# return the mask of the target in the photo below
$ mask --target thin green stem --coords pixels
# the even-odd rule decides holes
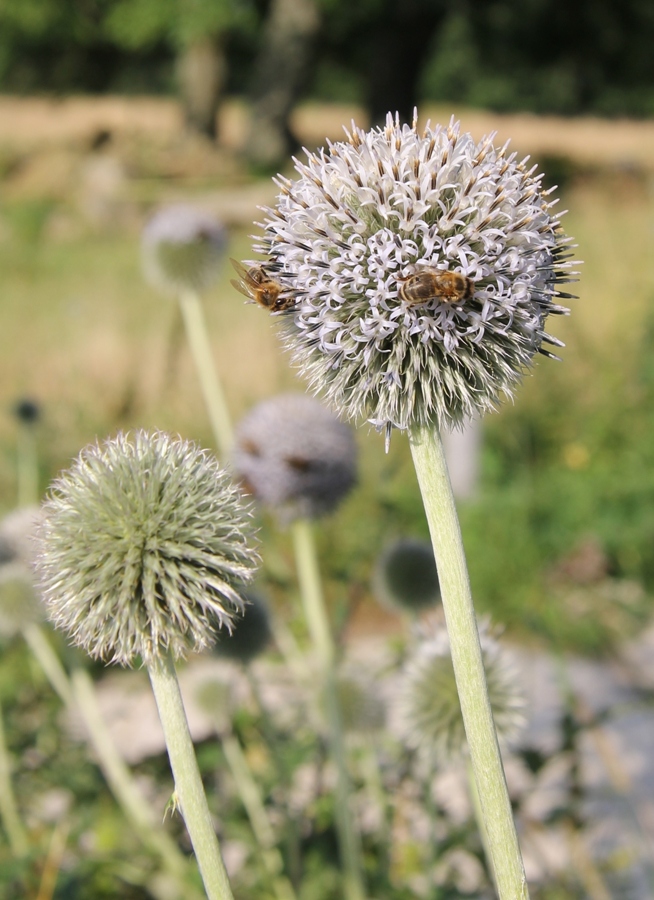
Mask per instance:
[[[360,838],[355,828],[349,808],[350,788],[335,667],[335,650],[323,593],[312,526],[308,520],[300,519],[294,522],[292,529],[300,590],[306,621],[321,671],[327,716],[331,754],[337,770],[336,801],[336,823],[344,875],[344,892],[348,900],[363,900],[365,893],[361,856]]]
[[[12,853],[18,857],[23,857],[28,853],[29,843],[27,835],[20,818],[11,780],[11,764],[5,738],[3,716],[0,708],[0,814]]]
[[[483,819],[485,823],[489,851],[497,889],[500,900],[527,900],[528,890],[489,700],[475,615],[460,529],[439,433],[423,429],[412,434],[411,449],[428,522],[438,570],[441,592],[458,692]]]
[[[263,864],[269,877],[278,900],[296,900],[295,892],[290,882],[283,874],[283,859],[276,845],[275,834],[265,807],[257,784],[252,775],[249,765],[238,740],[231,732],[221,737],[224,754],[238,792],[249,819],[255,838],[260,847]]]
[[[228,457],[233,441],[233,432],[229,413],[223,389],[217,373],[208,336],[205,319],[200,298],[195,291],[185,291],[178,297],[188,340],[217,447],[221,457]]]
[[[35,429],[33,424],[23,423],[20,427],[18,441],[18,506],[26,506],[38,503],[38,461]]]
[[[189,889],[180,882],[188,864],[174,842],[158,823],[154,814],[135,782],[128,767],[118,752],[110,733],[100,713],[94,685],[87,672],[80,668],[75,669],[70,678],[40,626],[34,622],[23,629],[23,636],[54,690],[67,707],[81,715],[100,768],[118,804],[146,847],[158,856],[164,869],[179,882],[179,896],[188,896]]]
[[[220,851],[218,840],[211,818],[195,754],[172,657],[168,655],[149,665],[148,670],[162,725],[175,784],[175,794],[188,831],[209,900],[233,900],[233,896]]]
[[[118,752],[100,712],[94,684],[85,669],[77,668],[71,673],[71,684],[74,698],[81,713],[102,770],[115,797],[146,847],[159,856],[165,869],[176,878],[180,878],[186,870],[186,861],[173,840],[158,825],[153,811],[136,786],[128,768]]]

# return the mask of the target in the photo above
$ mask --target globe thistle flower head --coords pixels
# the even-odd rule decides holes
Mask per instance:
[[[385,605],[411,612],[415,612],[434,605],[440,601],[440,592],[438,576],[432,547],[428,542],[411,538],[403,538],[395,541],[387,547],[377,562],[373,575],[373,591],[378,600]]]
[[[269,612],[266,603],[260,595],[251,591],[247,591],[242,594],[245,604],[241,613],[235,616],[232,621],[232,627],[229,633],[221,632],[218,636],[212,652],[217,656],[247,664],[263,652],[271,641],[272,635]]]
[[[573,280],[567,240],[539,175],[505,146],[494,147],[492,134],[477,142],[453,121],[446,127],[403,126],[389,114],[386,125],[366,132],[353,126],[346,139],[294,163],[299,177],[276,181],[281,189],[276,208],[266,210],[263,237],[255,249],[264,256],[263,266],[297,300],[288,312],[278,315],[288,348],[313,390],[324,393],[331,404],[348,418],[367,420],[390,435],[390,430],[457,423],[495,408],[502,396],[510,396],[537,352],[551,355],[542,344],[563,345],[544,331],[548,315],[568,313],[558,302],[561,283]]]
[[[133,437],[125,435],[85,448],[69,470],[57,479],[43,508],[45,517],[38,537],[37,569],[50,619],[93,657],[130,666],[139,655],[147,665],[170,652],[176,657],[211,646],[220,627],[231,628],[235,616],[243,610],[242,585],[251,578],[259,560],[250,542],[250,508],[215,458],[190,443],[158,432],[137,431]]]
[[[218,276],[226,252],[227,238],[224,227],[208,212],[186,204],[176,204],[163,208],[151,217],[144,227],[142,235],[142,255],[143,269],[147,280],[165,293],[175,294],[186,290],[201,291],[209,287]]]
[[[417,641],[404,672],[404,681],[400,703],[403,728],[408,743],[422,752],[445,761],[459,757],[466,752],[467,744],[454,673],[447,631],[445,625],[433,619],[420,627]],[[509,742],[516,737],[524,723],[524,712],[525,701],[520,688],[519,676],[507,654],[494,635],[489,621],[479,622],[479,635],[491,706],[499,741]]]
[[[306,395],[289,393],[276,396],[257,405],[242,419],[237,428],[234,456],[234,467],[248,489],[262,505],[271,508],[284,523],[299,518],[315,518],[333,511],[354,485],[356,480],[356,445],[351,428],[337,419],[324,405]]]

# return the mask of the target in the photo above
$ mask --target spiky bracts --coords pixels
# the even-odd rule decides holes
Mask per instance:
[[[211,645],[219,628],[230,628],[234,616],[243,609],[242,584],[250,580],[259,560],[251,544],[250,510],[241,493],[210,454],[185,441],[157,432],[137,431],[132,438],[125,435],[85,448],[70,469],[56,480],[43,509],[44,520],[39,533],[37,568],[50,618],[92,656],[130,666],[139,655],[148,665],[171,651],[176,658]]]
[[[568,312],[558,302],[561,284],[572,279],[569,243],[536,172],[504,147],[493,146],[493,134],[477,142],[452,121],[448,127],[402,126],[389,115],[386,126],[366,132],[353,126],[347,142],[332,143],[303,163],[296,161],[297,179],[278,178],[281,193],[275,209],[267,210],[263,238],[255,248],[265,256],[263,265],[284,287],[298,294],[294,309],[279,314],[288,348],[314,391],[323,393],[338,411],[352,419],[365,419],[381,429],[457,424],[465,417],[487,412],[512,392],[537,352],[549,355],[542,345],[562,343],[544,332],[547,316]],[[435,297],[423,303],[411,304],[399,294],[403,280],[426,270],[457,272],[474,281],[474,296],[461,302],[447,302]]]

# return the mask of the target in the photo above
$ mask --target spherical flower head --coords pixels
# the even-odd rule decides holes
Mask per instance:
[[[188,290],[201,291],[209,287],[218,276],[226,252],[227,236],[224,227],[208,212],[188,205],[176,204],[164,208],[153,215],[145,225],[142,235],[142,258],[144,273],[148,281],[165,293],[175,294]]]
[[[493,146],[493,134],[477,142],[456,123],[418,131],[417,124],[402,126],[389,115],[386,126],[365,132],[353,126],[347,142],[332,143],[303,163],[296,161],[297,179],[278,179],[281,190],[276,209],[267,211],[263,238],[256,249],[266,257],[262,265],[296,299],[294,307],[278,314],[287,345],[314,391],[322,391],[337,410],[351,419],[366,419],[381,430],[451,424],[495,408],[501,397],[509,395],[538,351],[550,356],[541,344],[562,344],[544,332],[548,315],[568,312],[556,302],[559,284],[572,279],[565,251],[569,244],[538,175],[504,147]]]
[[[467,744],[452,662],[448,635],[444,624],[433,620],[424,624],[420,630],[418,640],[410,655],[405,671],[401,700],[401,715],[407,742],[430,756],[446,761],[459,757],[466,752]],[[524,723],[524,698],[521,692],[519,676],[505,650],[494,636],[489,621],[479,622],[479,635],[491,706],[499,740],[507,743],[515,737]]]
[[[352,430],[319,402],[305,395],[290,393],[276,396],[257,405],[242,419],[237,428],[233,465],[246,487],[263,505],[269,507],[285,522],[300,518],[315,518],[333,511],[355,484],[357,451]]]
[[[373,575],[373,590],[376,597],[385,605],[413,612],[435,605],[440,599],[440,590],[438,576],[432,546],[428,542],[411,538],[403,538],[395,541],[387,547],[377,562]]]
[[[210,454],[185,441],[156,432],[137,431],[133,437],[125,435],[85,448],[70,470],[57,479],[43,508],[45,517],[39,533],[37,568],[50,618],[93,657],[130,666],[139,655],[148,666],[170,651],[176,658],[211,646],[220,627],[231,628],[235,616],[243,610],[242,585],[251,578],[259,560],[251,545],[250,510],[241,493]]]
[[[242,593],[245,604],[241,613],[233,618],[232,627],[229,633],[222,632],[218,637],[213,649],[216,656],[248,664],[264,651],[271,641],[272,633],[269,614],[266,602],[260,595],[252,591]]]

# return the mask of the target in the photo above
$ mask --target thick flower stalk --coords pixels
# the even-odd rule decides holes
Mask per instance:
[[[231,900],[231,891],[220,853],[193,750],[174,667],[174,659],[210,646],[221,626],[229,629],[234,618],[243,608],[242,584],[250,579],[259,559],[250,542],[250,511],[240,493],[211,455],[186,442],[161,433],[138,432],[131,438],[124,435],[84,450],[69,471],[58,478],[43,509],[37,566],[44,598],[52,621],[93,657],[132,666],[142,659],[148,668],[167,744],[179,806],[184,817],[210,900]]]
[[[321,392],[344,417],[366,420],[385,433],[387,446],[393,429],[407,430],[432,539],[460,700],[498,894],[505,900],[528,897],[525,877],[493,722],[461,536],[438,431],[491,410],[512,393],[536,355],[554,356],[545,346],[562,344],[544,330],[549,315],[568,313],[559,300],[571,297],[560,286],[575,278],[567,239],[540,175],[503,146],[495,147],[492,134],[477,142],[453,121],[446,127],[403,126],[389,114],[386,126],[365,132],[353,126],[349,138],[296,163],[297,179],[279,178],[281,192],[275,209],[267,210],[257,251],[265,258],[257,263],[289,302],[276,314],[293,358],[316,392]]]

